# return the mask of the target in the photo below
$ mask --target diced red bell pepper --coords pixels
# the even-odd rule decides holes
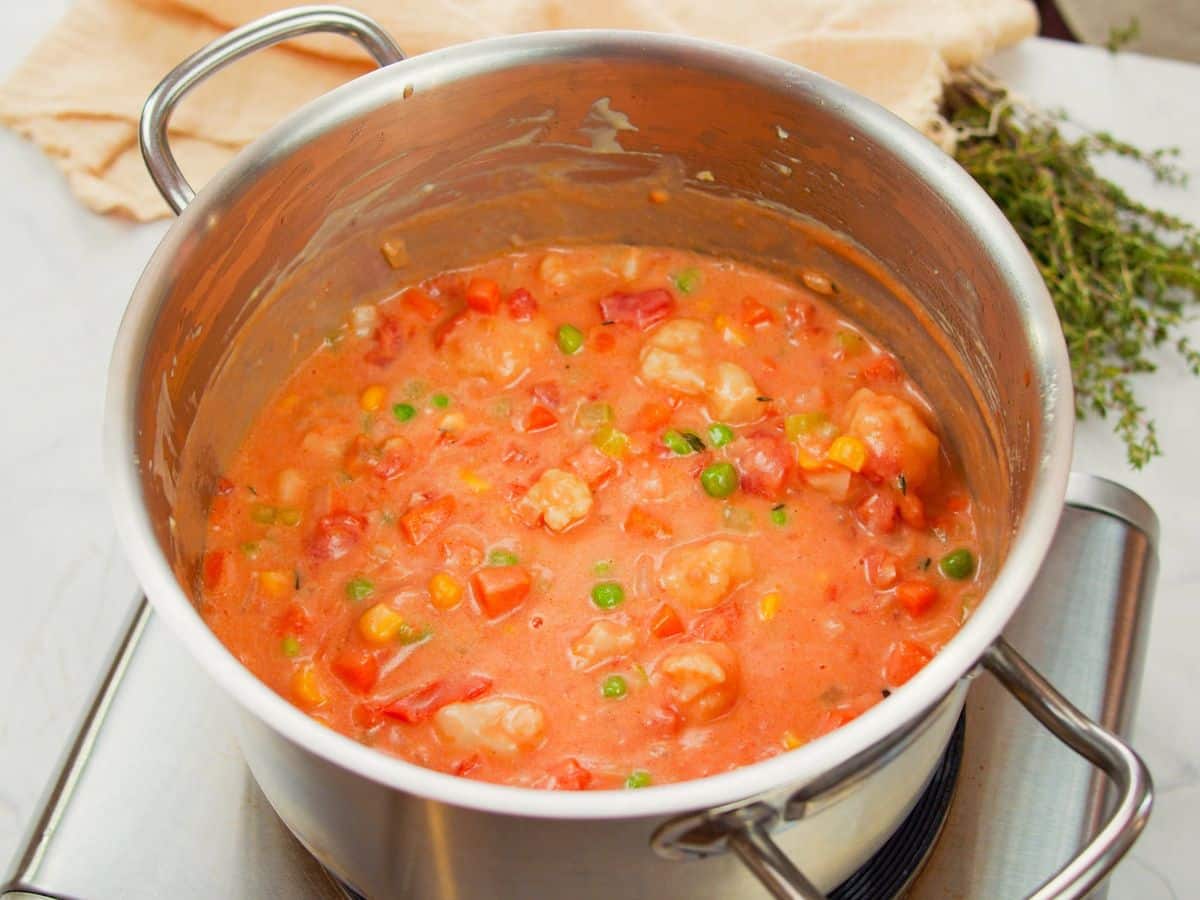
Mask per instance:
[[[549,788],[559,790],[586,790],[593,781],[593,774],[573,758],[568,758],[549,770]]]
[[[655,637],[665,638],[683,633],[684,629],[683,623],[675,609],[668,604],[663,603],[655,610],[650,623],[650,631]]]
[[[860,523],[870,532],[875,535],[884,535],[889,534],[895,530],[899,512],[897,504],[892,497],[885,493],[874,492],[857,505],[855,512],[856,516]]]
[[[632,426],[632,430],[656,431],[669,422],[673,413],[673,409],[669,404],[659,401],[649,401],[641,406],[635,415]]]
[[[742,304],[742,320],[748,327],[754,327],[758,325],[772,323],[775,319],[775,315],[772,310],[753,297],[745,297]]]
[[[485,676],[472,674],[464,676],[453,676],[431,682],[416,690],[396,698],[381,709],[382,715],[409,724],[418,724],[428,720],[441,708],[449,704],[477,698],[488,691],[492,685],[492,680]]]
[[[616,346],[616,340],[610,328],[602,326],[593,330],[588,341],[589,346],[597,352],[606,353],[611,351]]]
[[[414,458],[414,452],[412,444],[406,439],[398,435],[387,440],[381,448],[381,454],[374,464],[372,469],[375,475],[384,479],[394,478],[409,468]]]
[[[479,570],[470,579],[473,593],[477,603],[487,617],[496,618],[514,609],[524,600],[531,590],[532,581],[529,573],[524,567],[517,565],[487,567]]]
[[[366,527],[366,519],[361,515],[345,511],[336,511],[328,514],[319,519],[313,533],[308,540],[306,548],[309,555],[319,559],[338,559],[344,557],[363,537]]]
[[[886,683],[893,687],[899,687],[916,675],[932,658],[933,654],[924,646],[908,640],[904,640],[892,645],[884,665],[884,678]]]
[[[795,452],[782,436],[774,434],[758,434],[747,437],[734,445],[741,490],[771,499],[779,499],[794,467]]]
[[[402,304],[413,311],[427,322],[433,322],[440,318],[443,311],[441,305],[436,302],[424,291],[418,288],[409,288],[402,293],[400,299]]]
[[[914,579],[900,583],[896,589],[896,596],[899,603],[913,616],[919,616],[929,610],[938,598],[938,591],[933,585],[926,581]]]
[[[226,551],[217,550],[207,552],[204,556],[202,566],[202,583],[205,590],[214,591],[224,582],[228,568],[229,556]]]
[[[399,319],[393,316],[383,315],[382,319],[376,329],[374,337],[375,346],[365,354],[364,358],[369,364],[384,366],[395,360],[399,355],[403,334],[403,327]]]
[[[646,329],[670,316],[676,308],[675,299],[668,290],[659,288],[632,294],[619,292],[608,295],[600,301],[600,311],[604,321],[631,324],[642,330]]]
[[[361,693],[366,693],[374,687],[379,675],[379,663],[372,652],[363,647],[346,647],[331,661],[331,670],[351,688]]]
[[[453,515],[456,509],[456,502],[453,495],[445,495],[433,500],[413,506],[400,517],[399,526],[408,541],[415,546],[419,545],[443,527]]]
[[[538,310],[538,304],[529,291],[523,288],[519,288],[510,294],[505,302],[510,316],[517,321],[527,321],[533,318]]]
[[[526,416],[524,423],[524,431],[530,433],[540,431],[552,427],[558,423],[558,419],[552,411],[539,404],[534,404]]]
[[[311,623],[307,615],[301,607],[293,603],[287,610],[276,618],[274,624],[274,630],[277,635],[300,637],[307,633]]]
[[[466,292],[466,300],[468,307],[481,313],[493,314],[498,311],[501,300],[501,294],[499,286],[494,280],[480,277],[474,277],[469,281]]]
[[[889,355],[879,355],[861,369],[861,373],[867,380],[882,382],[894,382],[898,380],[902,373],[895,359]]]

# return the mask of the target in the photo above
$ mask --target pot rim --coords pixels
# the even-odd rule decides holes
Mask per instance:
[[[951,157],[884,108],[822,76],[768,55],[695,38],[633,31],[577,30],[495,37],[424,54],[364,75],[300,108],[246,148],[209,183],[166,233],[140,278],[122,320],[110,363],[103,436],[105,465],[118,533],[141,585],[157,611],[207,673],[247,711],[298,746],[378,784],[437,801],[495,813],[551,818],[598,819],[664,815],[736,801],[812,781],[843,761],[865,751],[916,718],[928,714],[962,676],[970,672],[1021,603],[1049,547],[1062,509],[1071,462],[1073,405],[1068,359],[1056,313],[1038,272],[1018,236],[987,195]],[[1041,384],[1044,446],[1033,472],[1025,513],[1005,561],[984,600],[958,633],[912,680],[854,721],[795,750],[718,775],[638,790],[566,792],[492,784],[441,773],[371,749],[317,722],[261,682],[228,651],[195,610],[159,546],[142,496],[135,427],[142,353],[157,318],[162,284],[168,280],[174,258],[214,211],[238,194],[238,184],[335,126],[399,100],[407,83],[428,91],[440,84],[524,64],[597,56],[654,56],[685,68],[715,70],[773,89],[785,84],[837,112],[855,130],[895,155],[944,198],[980,237],[1013,289]]]

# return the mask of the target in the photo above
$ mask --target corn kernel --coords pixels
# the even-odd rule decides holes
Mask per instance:
[[[718,314],[714,319],[714,324],[717,330],[725,341],[733,346],[744,347],[748,344],[745,337],[733,324],[732,320],[727,316],[723,314]]]
[[[363,638],[370,643],[381,644],[390,642],[396,638],[404,627],[404,620],[402,616],[383,603],[374,605],[361,615],[358,621],[358,629]]]
[[[457,606],[461,601],[463,594],[463,588],[452,576],[444,572],[439,572],[430,577],[429,588],[431,600],[435,607],[442,610],[448,610]]]
[[[491,482],[481,476],[473,469],[466,468],[459,471],[459,477],[467,488],[472,492],[478,494],[483,493],[491,489]]]
[[[801,746],[802,742],[792,731],[788,730],[783,733],[782,738],[782,744],[785,750],[793,750]]]
[[[867,460],[867,448],[862,440],[852,435],[841,435],[834,440],[826,454],[828,459],[854,472],[860,472]]]
[[[766,622],[773,618],[778,611],[781,602],[781,598],[779,592],[770,592],[761,598],[758,609],[758,613],[760,620]]]
[[[664,204],[670,199],[670,195],[665,189],[659,188],[655,188],[650,191],[648,197],[651,203],[658,205]]]
[[[364,390],[360,397],[360,405],[362,409],[367,412],[374,412],[380,409],[385,401],[387,392],[385,387],[381,385],[371,385]]]
[[[292,679],[292,690],[297,699],[306,706],[315,707],[323,705],[326,701],[316,670],[311,664],[306,664],[295,672]]]
[[[279,570],[266,570],[257,573],[259,585],[263,592],[269,596],[277,599],[287,596],[294,584],[295,576],[291,573]]]
[[[465,415],[461,412],[456,412],[449,413],[443,417],[439,423],[439,430],[444,433],[454,436],[460,434],[465,428],[467,423]]]
[[[801,469],[807,471],[819,471],[828,467],[826,462],[810,454],[802,447],[797,447],[797,462]]]

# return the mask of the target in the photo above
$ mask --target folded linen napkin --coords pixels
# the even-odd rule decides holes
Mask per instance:
[[[410,55],[491,35],[560,28],[607,27],[690,34],[753,48],[807,66],[864,93],[935,138],[939,133],[938,102],[946,73],[1034,33],[1038,18],[1030,0],[691,0],[432,0],[350,0],[347,4],[378,20]],[[147,220],[169,214],[144,170],[137,144],[137,119],[146,96],[162,76],[185,57],[233,27],[289,5],[285,0],[80,0],[0,87],[0,120],[36,143],[60,166],[77,196],[93,210]],[[191,183],[198,188],[243,147],[288,112],[373,67],[354,43],[336,36],[313,36],[250,56],[210,79],[182,101],[171,122],[172,146]]]

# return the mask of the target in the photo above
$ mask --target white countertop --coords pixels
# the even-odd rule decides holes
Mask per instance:
[[[167,224],[135,226],[93,215],[75,201],[58,172],[38,151],[8,131],[0,130],[0,172],[4,172],[0,208],[0,270],[9,273],[0,296],[5,326],[0,330],[4,439],[0,446],[4,516],[0,520],[0,565],[9,585],[0,596],[0,864],[10,857],[86,701],[137,588],[111,527],[99,450],[105,374],[110,346],[127,297]],[[1146,900],[1200,895],[1200,875],[1193,859],[1200,839],[1200,710],[1191,693],[1200,683],[1200,656],[1192,645],[1200,631],[1200,606],[1190,592],[1200,589],[1200,553],[1188,550],[1200,533],[1200,484],[1190,467],[1200,449],[1200,418],[1194,414],[1200,385],[1175,360],[1165,357],[1163,370],[1143,382],[1140,393],[1158,421],[1161,443],[1168,455],[1136,474],[1126,467],[1122,448],[1103,423],[1087,422],[1077,432],[1074,468],[1119,480],[1149,499],[1162,520],[1161,567],[1134,742],[1155,774],[1157,802],[1148,830],[1114,877],[1111,897]],[[1148,147],[1178,145],[1197,185],[1186,192],[1159,187],[1124,163],[1106,169],[1139,198],[1200,223],[1200,122],[1193,99],[1200,94],[1200,67],[1103,52],[1054,42],[1031,41],[997,59],[994,69],[1041,105],[1066,108],[1077,121]],[[7,4],[0,36],[0,77],[7,73],[69,5],[67,0]],[[1191,333],[1200,343],[1200,324]]]

